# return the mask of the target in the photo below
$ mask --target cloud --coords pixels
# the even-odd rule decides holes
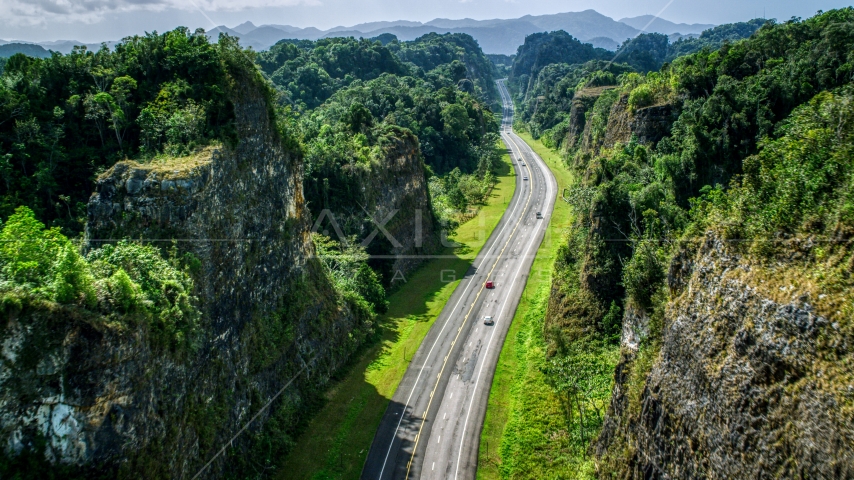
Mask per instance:
[[[321,5],[320,0],[194,0],[195,4],[200,8],[207,11],[227,11],[242,10],[251,8],[268,7],[284,7],[304,5],[311,6],[317,6]],[[189,0],[174,0],[175,6],[180,8],[179,3],[186,9],[192,9],[192,2]]]
[[[143,10],[152,11],[162,11],[168,8],[175,8],[183,10],[200,10],[204,12],[233,11],[262,7],[282,7],[304,5],[320,5],[320,0],[1,0],[0,5],[0,17],[12,24],[22,26],[44,25],[52,22],[75,23],[94,23],[100,21],[106,14],[125,13]]]

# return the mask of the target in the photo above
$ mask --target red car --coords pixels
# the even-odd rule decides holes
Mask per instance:
[[[495,288],[494,282],[492,281],[487,281],[485,285],[485,286],[487,289],[491,289]]]

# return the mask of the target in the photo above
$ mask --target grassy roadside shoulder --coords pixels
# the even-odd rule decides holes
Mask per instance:
[[[370,347],[354,363],[343,378],[327,392],[325,405],[310,422],[281,467],[278,478],[299,479],[358,479],[377,428],[391,398],[403,376],[413,355],[460,281],[444,281],[449,278],[461,279],[497,225],[514,193],[517,178],[506,153],[502,156],[502,167],[497,176],[498,181],[486,204],[475,217],[459,227],[452,240],[463,245],[456,249],[448,249],[440,254],[447,257],[430,260],[408,278],[408,282],[389,298],[389,311],[378,320],[381,340]]]
[[[561,199],[561,192],[572,182],[572,174],[564,165],[559,155],[524,133],[519,133],[521,137],[540,155],[555,176],[558,186],[558,196],[546,235],[533,264],[531,274],[500,355],[491,389],[485,421],[480,440],[478,479],[517,478],[564,478],[557,473],[568,459],[551,456],[548,446],[531,444],[530,440],[542,437],[540,443],[547,444],[559,439],[543,437],[544,432],[559,432],[565,428],[563,407],[546,384],[540,369],[545,363],[545,344],[542,328],[550,290],[555,257],[565,232],[572,225],[573,213],[570,205]]]

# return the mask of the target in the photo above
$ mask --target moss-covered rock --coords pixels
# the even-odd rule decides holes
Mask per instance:
[[[660,332],[649,333],[648,321],[625,322],[623,359],[618,367],[612,404],[596,448],[606,478],[848,478],[854,475],[854,382],[851,347],[854,342],[849,325],[834,311],[821,306],[828,295],[813,293],[808,285],[793,286],[806,276],[791,277],[792,271],[772,265],[770,274],[758,261],[710,233],[703,243],[677,256],[671,276],[672,301],[667,304]],[[642,338],[640,352],[635,345],[637,338]]]

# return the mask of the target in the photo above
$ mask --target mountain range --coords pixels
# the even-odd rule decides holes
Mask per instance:
[[[706,24],[679,24],[649,15],[622,19],[618,21],[592,10],[581,11],[507,19],[477,20],[468,18],[459,20],[439,18],[425,23],[405,20],[372,22],[346,27],[341,25],[324,31],[314,27],[302,28],[289,25],[267,24],[258,26],[248,21],[230,28],[223,25],[205,32],[214,40],[222,32],[239,38],[242,45],[259,51],[266,50],[282,39],[294,39],[317,40],[322,38],[339,37],[373,38],[388,33],[395,35],[400,41],[410,41],[430,32],[443,33],[467,33],[477,40],[485,53],[513,55],[529,34],[559,30],[563,30],[583,41],[608,50],[615,50],[622,42],[643,32],[656,32],[670,35],[671,41],[688,36],[693,37],[714,26]],[[45,49],[66,53],[83,42],[64,41],[38,42]],[[91,50],[100,48],[100,44],[85,44]],[[16,41],[0,41],[0,45]],[[106,42],[110,47],[117,42]]]
[[[256,26],[249,21],[232,28],[220,26],[207,32],[209,36],[216,37],[220,32],[239,37],[243,45],[258,50],[265,50],[283,38],[314,40],[333,37],[356,37],[373,38],[383,34],[392,34],[402,41],[410,41],[430,32],[443,33],[466,33],[476,38],[486,54],[514,54],[527,35],[545,31],[564,30],[579,39],[598,47],[614,50],[625,40],[640,34],[642,30],[670,35],[672,39],[697,35],[715,25],[701,24],[679,24],[649,15],[623,19],[618,21],[592,10],[535,16],[529,15],[515,19],[478,20],[467,18],[458,20],[438,18],[428,22],[400,21],[373,22],[347,27],[340,26],[323,31],[313,27],[301,28],[285,25],[268,25]]]
[[[642,31],[660,33],[668,35],[677,34],[698,34],[704,31],[715,27],[717,25],[711,24],[696,24],[674,23],[652,15],[637,16],[639,17],[624,18],[618,21]]]

